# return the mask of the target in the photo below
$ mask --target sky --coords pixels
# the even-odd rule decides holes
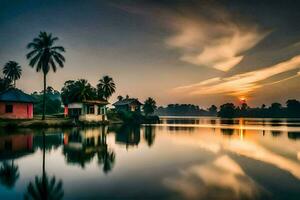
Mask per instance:
[[[55,74],[51,72],[48,78],[48,85],[59,91],[66,80],[85,79],[95,86],[100,78],[105,75],[112,75],[117,87],[116,92],[110,100],[113,103],[118,95],[127,95],[138,98],[142,101],[151,96],[156,100],[158,105],[166,105],[172,103],[186,103],[197,104],[204,108],[213,104],[218,105],[228,102],[238,103],[240,98],[245,98],[250,106],[270,105],[273,101],[284,104],[287,99],[300,99],[300,28],[299,24],[300,14],[300,2],[296,0],[275,1],[277,0],[219,0],[88,0],[0,0],[0,66],[11,60],[17,61],[22,67],[23,73],[21,79],[17,81],[17,87],[29,93],[43,90],[42,74],[29,67],[26,55],[29,51],[25,46],[42,31],[46,31],[60,38],[56,44],[64,46],[66,50],[65,56],[66,60],[64,68],[58,70]]]

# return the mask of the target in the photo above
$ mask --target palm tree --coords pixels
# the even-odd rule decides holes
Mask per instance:
[[[6,186],[8,188],[13,188],[15,184],[19,177],[19,169],[17,165],[14,165],[13,159],[11,164],[9,164],[6,162],[4,162],[0,168],[0,180],[1,184]]]
[[[96,98],[96,89],[92,87],[88,81],[84,79],[79,79],[81,80],[76,81],[73,86],[72,86],[69,94],[71,98],[72,96],[77,101],[92,100]]]
[[[51,33],[41,32],[40,33],[38,37],[33,39],[33,41],[28,44],[27,48],[32,50],[27,54],[27,59],[29,59],[29,65],[33,68],[35,67],[37,72],[38,72],[42,71],[43,75],[44,82],[43,99],[43,116],[42,118],[44,121],[45,117],[45,111],[46,107],[45,106],[46,84],[46,77],[48,73],[51,69],[51,67],[54,73],[57,69],[57,65],[62,68],[64,67],[65,57],[60,53],[65,52],[65,51],[64,47],[60,46],[56,46],[54,45],[55,43],[58,39],[58,37],[53,37]]]
[[[22,72],[21,66],[16,62],[14,61],[10,61],[6,63],[3,69],[3,73],[5,76],[7,78],[13,81],[13,84],[15,88],[16,86],[16,80],[20,79]]]
[[[116,86],[112,78],[108,76],[103,76],[103,78],[99,80],[99,82],[97,86],[98,91],[98,95],[101,97],[102,97],[107,100],[111,95],[115,92]]]

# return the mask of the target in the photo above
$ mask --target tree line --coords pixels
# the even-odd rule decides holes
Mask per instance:
[[[170,104],[165,107],[160,106],[155,110],[155,114],[156,114],[160,116],[212,116],[216,115],[217,111],[217,107],[213,105],[207,110],[201,108],[197,105],[189,104]]]
[[[291,100],[287,100],[285,106],[277,102],[272,103],[268,108],[264,103],[261,107],[252,108],[250,107],[245,103],[244,103],[240,106],[236,106],[232,103],[226,103],[220,106],[220,108],[218,114],[219,117],[226,117],[230,118],[235,117],[259,117],[266,118],[283,117],[293,118],[300,117],[300,103],[298,100],[294,99],[289,99]]]

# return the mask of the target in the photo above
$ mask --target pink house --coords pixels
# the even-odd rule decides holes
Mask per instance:
[[[35,100],[33,97],[25,93],[18,89],[12,88],[5,91],[0,94],[0,118],[11,119],[32,119],[33,117],[33,104]]]

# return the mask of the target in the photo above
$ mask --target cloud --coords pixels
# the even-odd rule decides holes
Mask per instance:
[[[276,75],[282,74],[282,73],[297,69],[300,67],[300,56],[298,55],[288,60],[269,67],[258,70],[248,72],[231,76],[225,78],[217,77],[203,81],[199,83],[175,88],[174,92],[182,92],[187,93],[191,95],[219,94],[235,95],[243,95],[253,91],[258,88],[262,87],[262,86],[270,84],[270,83],[265,84],[261,83],[267,79]],[[277,83],[297,77],[299,75],[299,71],[297,74],[290,77],[286,77],[278,81],[271,83],[271,84]]]
[[[238,15],[234,15],[225,9],[214,1],[192,1],[193,3],[172,4],[167,6],[159,3],[155,3],[128,5],[123,4],[115,6],[125,11],[134,14],[146,16],[151,18],[163,25],[163,28],[168,30],[169,34],[165,39],[165,44],[170,48],[178,50],[180,60],[194,65],[212,68],[223,71],[228,71],[239,63],[244,57],[245,52],[258,44],[261,40],[267,36],[270,31],[263,30],[255,24],[243,19]]]
[[[168,24],[174,32],[171,36],[166,39],[166,43],[169,47],[177,49],[180,51],[180,60],[199,66],[211,67],[223,71],[228,71],[239,63],[244,57],[244,53],[260,42],[268,33],[268,32],[260,30],[258,26],[247,22],[234,20],[232,15],[231,15],[226,11],[217,7],[211,8],[209,5],[204,8],[200,9],[199,13],[204,13],[202,14],[193,15],[187,11],[183,14],[171,13],[169,11],[169,17]]]

